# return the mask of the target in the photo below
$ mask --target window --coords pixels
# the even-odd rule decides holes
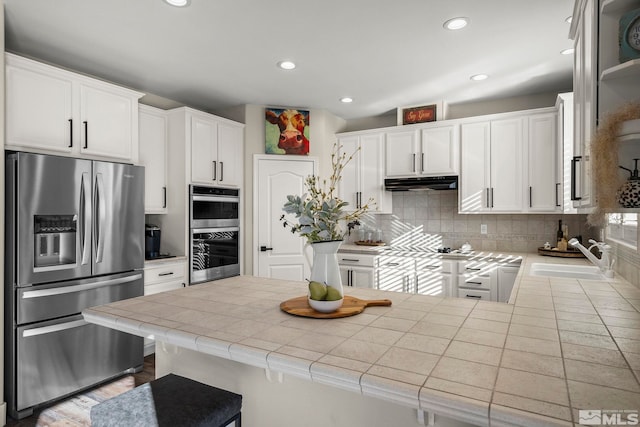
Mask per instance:
[[[638,238],[638,214],[634,213],[613,213],[608,215],[606,234],[609,239],[625,244],[634,248],[637,248]]]

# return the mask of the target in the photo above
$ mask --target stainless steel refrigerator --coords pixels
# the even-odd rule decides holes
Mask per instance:
[[[81,312],[84,308],[143,295],[144,233],[144,168],[131,165],[17,152],[6,155],[5,330],[5,392],[11,417],[18,419],[30,415],[34,408],[122,374],[140,370],[143,362],[143,338],[84,322]]]

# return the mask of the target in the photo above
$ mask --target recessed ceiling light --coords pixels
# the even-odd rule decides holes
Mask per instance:
[[[567,48],[569,49],[565,49],[560,52],[563,55],[570,55],[574,53],[574,48]]]
[[[297,67],[296,66],[292,61],[284,60],[286,61],[281,61],[277,64],[279,68],[286,70],[291,70]]]
[[[572,21],[572,16],[570,16],[565,19],[565,20],[567,23],[571,23]]]
[[[464,17],[457,17],[448,20],[443,24],[444,28],[451,30],[458,30],[464,28],[468,23],[468,18]]]
[[[349,103],[353,102],[353,99],[350,97],[344,97],[339,100],[343,103]]]
[[[489,76],[485,74],[478,74],[470,77],[471,80],[477,81],[481,81],[487,79]]]
[[[164,0],[166,3],[172,6],[179,7],[185,7],[189,5],[190,4],[190,0]]]

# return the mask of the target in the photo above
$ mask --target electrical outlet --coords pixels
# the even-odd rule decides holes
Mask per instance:
[[[481,234],[487,234],[487,224],[481,224],[480,230]]]

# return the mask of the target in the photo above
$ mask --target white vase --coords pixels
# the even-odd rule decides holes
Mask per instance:
[[[310,280],[324,283],[339,290],[341,295],[344,295],[343,290],[337,256],[337,252],[343,240],[332,240],[328,241],[315,242],[311,244],[313,251],[313,260],[311,270]]]

